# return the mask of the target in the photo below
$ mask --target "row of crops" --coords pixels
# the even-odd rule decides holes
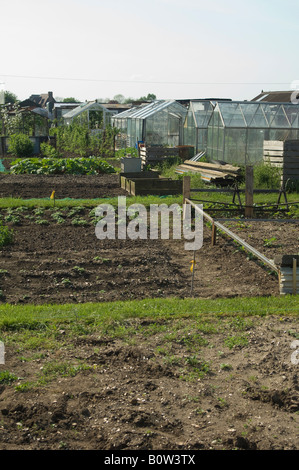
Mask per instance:
[[[114,167],[106,161],[97,157],[91,156],[90,157],[68,158],[24,158],[26,159],[19,158],[12,162],[10,170],[11,174],[62,174],[85,175],[115,173]]]

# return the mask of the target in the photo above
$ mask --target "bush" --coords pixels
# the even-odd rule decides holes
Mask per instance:
[[[254,167],[254,187],[261,189],[279,189],[281,185],[281,168],[270,166],[272,165],[262,163]]]
[[[32,155],[33,153],[34,148],[33,144],[28,136],[24,134],[14,134],[10,136],[9,141],[9,145],[8,149],[9,153],[10,153],[18,157],[28,157]]]
[[[58,158],[59,156],[59,155],[55,148],[50,144],[43,142],[45,143],[41,143],[40,146],[41,154],[46,157],[51,158]]]

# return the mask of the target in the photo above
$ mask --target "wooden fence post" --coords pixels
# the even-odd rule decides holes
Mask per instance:
[[[246,186],[245,189],[245,217],[252,218],[253,216],[253,167],[251,166],[246,166],[245,181]]]
[[[212,223],[212,232],[211,241],[211,245],[214,246],[216,245],[216,227],[214,223]]]
[[[183,179],[183,203],[185,203],[185,198],[190,199],[190,193],[191,181],[191,177],[189,176],[184,176]]]
[[[297,261],[295,257],[293,260],[292,281],[292,289],[293,295],[296,295],[297,289]]]
[[[191,177],[189,176],[184,176],[183,179],[183,221],[185,218],[185,201],[186,199],[190,199],[190,193],[191,181]]]

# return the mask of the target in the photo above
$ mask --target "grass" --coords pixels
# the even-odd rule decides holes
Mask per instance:
[[[38,198],[28,199],[12,198],[0,198],[0,209],[12,209],[23,208],[23,210],[32,209],[73,208],[81,207],[88,208],[94,208],[101,204],[111,204],[115,209],[118,205],[118,197],[110,198],[86,199],[73,199],[69,198],[65,199],[55,199],[55,208],[53,201],[48,198]],[[161,196],[163,197],[155,196],[127,196],[127,206],[133,204],[141,204],[148,208],[152,204],[161,204],[165,203],[170,205],[175,203],[182,204],[182,196]]]
[[[94,372],[96,366],[75,354],[78,338],[93,337],[124,345],[145,344],[147,349],[150,341],[154,348],[154,353],[149,360],[155,363],[161,361],[166,365],[176,370],[179,378],[185,382],[195,382],[215,371],[215,363],[208,358],[209,351],[217,346],[232,349],[246,348],[248,344],[247,331],[255,329],[257,316],[276,315],[282,320],[284,316],[299,316],[299,297],[293,296],[281,298],[218,299],[212,300],[180,299],[153,299],[120,302],[53,305],[14,305],[4,304],[0,306],[0,341],[4,342],[7,350],[14,351],[21,364],[38,361],[39,367],[32,371],[31,376],[19,378],[9,370],[0,371],[0,383],[14,387],[17,392],[24,392],[46,386],[55,380],[65,377],[73,377],[78,374]],[[223,362],[217,367],[225,371],[231,371],[232,366]]]
[[[195,318],[200,319],[204,329],[208,331],[213,331],[213,327],[208,327],[207,319],[211,316],[217,318],[231,318],[231,328],[238,331],[246,330],[245,318],[255,316],[278,315],[282,317],[286,315],[299,316],[299,296],[291,296],[279,297],[236,298],[226,299],[209,299],[205,300],[191,299],[178,299],[174,298],[164,299],[151,299],[97,303],[87,303],[74,306],[73,304],[53,305],[16,305],[4,304],[0,305],[0,331],[26,329],[37,330],[44,329],[49,324],[67,323],[65,324],[78,323],[101,325],[123,324],[127,319],[138,318],[145,318],[157,321],[161,320]]]

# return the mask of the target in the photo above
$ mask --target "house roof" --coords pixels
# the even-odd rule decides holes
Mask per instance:
[[[291,90],[287,91],[263,91],[257,96],[253,99],[251,101],[275,102],[276,103],[280,102],[281,103],[288,103],[292,102],[291,98],[294,91],[295,90]],[[298,93],[299,95],[299,91],[298,89]]]
[[[55,98],[54,100],[53,96],[52,92],[49,92],[45,94],[39,94],[41,95],[35,94],[31,95],[29,98],[30,101],[34,101],[33,102],[41,107],[46,107],[46,104],[49,102],[55,103]]]

